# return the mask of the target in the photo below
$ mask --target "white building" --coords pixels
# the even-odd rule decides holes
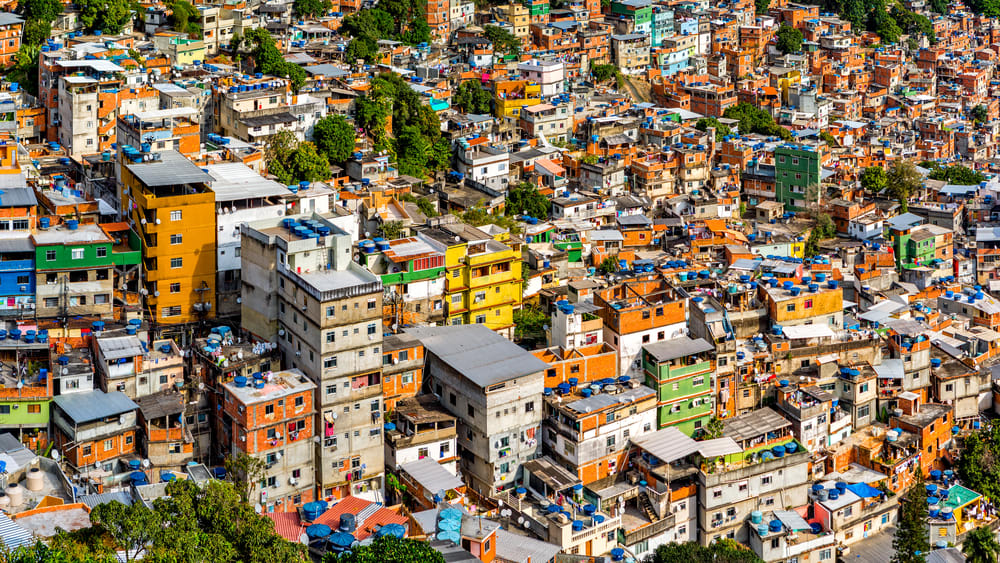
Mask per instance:
[[[542,97],[554,96],[565,92],[565,64],[561,61],[557,61],[547,60],[543,61],[535,59],[518,65],[518,70],[525,79],[531,80],[536,82],[540,85]]]

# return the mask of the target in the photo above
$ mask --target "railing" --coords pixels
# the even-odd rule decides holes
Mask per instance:
[[[671,513],[665,517],[655,522],[650,523],[625,533],[625,545],[633,545],[639,542],[655,536],[674,526],[676,519],[675,515]]]

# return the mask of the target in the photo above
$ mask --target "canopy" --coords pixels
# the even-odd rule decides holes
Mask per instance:
[[[858,496],[864,498],[878,497],[882,495],[881,491],[865,483],[850,484],[846,488]]]

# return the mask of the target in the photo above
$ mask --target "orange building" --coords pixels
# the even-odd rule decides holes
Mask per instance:
[[[916,393],[904,392],[897,396],[897,407],[903,411],[903,415],[891,417],[889,423],[890,428],[897,428],[916,436],[919,449],[920,468],[924,477],[928,477],[931,470],[942,466],[942,457],[944,452],[952,443],[952,428],[954,424],[954,408],[950,405],[930,403],[924,403]]]
[[[415,397],[422,386],[422,381],[424,358],[424,348],[420,341],[405,333],[384,336],[383,343],[383,377],[382,382],[384,402],[384,409],[388,412],[394,410],[397,402],[404,398]]]
[[[98,472],[105,476],[125,469],[114,465],[119,458],[136,455],[137,413],[138,405],[121,392],[106,393],[100,390],[59,395],[53,399],[51,413],[55,447],[60,452],[65,463],[78,472],[84,472],[99,466]]]
[[[0,64],[4,67],[9,67],[13,65],[17,54],[21,48],[21,39],[24,22],[23,19],[9,12],[0,12]]]
[[[571,378],[576,380],[579,385],[614,376],[617,372],[617,355],[614,349],[604,343],[599,343],[567,350],[557,346],[533,351],[531,353],[551,366],[545,374],[545,387],[556,388],[559,384],[569,382]]]

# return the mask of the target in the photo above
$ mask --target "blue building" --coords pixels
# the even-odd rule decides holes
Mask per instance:
[[[25,185],[24,177],[20,174],[2,174],[0,178],[0,257],[0,318],[25,318],[33,316],[35,296],[35,274],[34,247],[30,238],[34,221],[36,217],[37,201],[33,190]]]

